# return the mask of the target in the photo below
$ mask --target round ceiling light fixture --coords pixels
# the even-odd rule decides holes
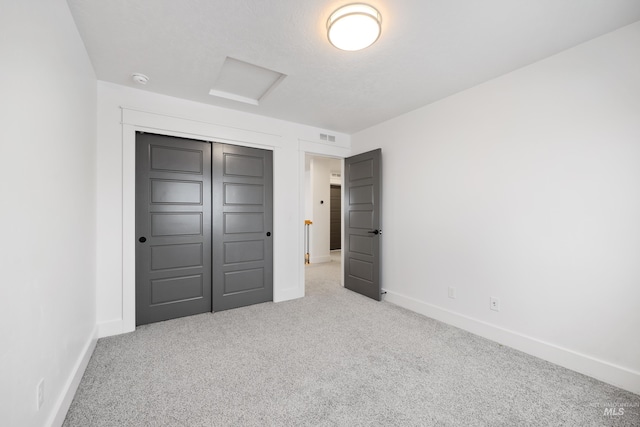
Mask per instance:
[[[347,51],[355,51],[363,49],[373,44],[379,37],[381,33],[381,24],[382,18],[378,10],[368,4],[360,3],[354,3],[343,6],[332,13],[327,22],[327,35],[330,43],[339,49]]]

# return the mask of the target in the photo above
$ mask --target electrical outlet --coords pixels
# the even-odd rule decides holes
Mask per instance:
[[[500,301],[498,298],[494,297],[490,297],[490,309],[494,311],[500,311]]]
[[[453,287],[448,287],[448,297],[452,299],[455,299],[456,297],[456,289]]]
[[[42,378],[39,382],[37,386],[37,410],[40,410],[44,403],[44,378]]]

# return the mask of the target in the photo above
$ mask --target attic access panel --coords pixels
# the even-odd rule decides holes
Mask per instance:
[[[286,76],[285,74],[229,57],[227,57],[221,69],[217,79],[209,93],[210,95],[254,105],[258,105],[263,99],[273,91]]]

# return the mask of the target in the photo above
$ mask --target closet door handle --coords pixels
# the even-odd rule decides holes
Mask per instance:
[[[271,232],[267,232],[266,235],[268,237],[272,236],[271,235]]]
[[[144,237],[141,237],[138,239],[140,243],[145,243],[147,239],[145,238],[147,237],[142,236]]]

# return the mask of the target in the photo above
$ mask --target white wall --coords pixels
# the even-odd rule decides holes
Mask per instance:
[[[0,424],[8,426],[60,425],[95,344],[95,151],[96,125],[96,78],[65,0],[3,2],[0,14],[0,188],[1,211],[0,270],[3,274],[0,289]],[[36,410],[36,387],[41,378],[45,379],[43,408]]]
[[[537,63],[353,135],[352,150],[355,154],[380,147],[383,155],[384,195],[383,286],[389,293],[388,300],[639,393],[640,384],[640,140],[640,23],[636,23]],[[490,295],[501,299],[501,312],[489,311]],[[448,299],[447,287],[456,287],[457,299]]]
[[[313,215],[312,191],[311,182],[311,168],[312,156],[305,156],[305,172],[304,176],[305,188],[305,196],[304,205],[305,219],[311,219]]]
[[[330,185],[342,185],[341,175],[343,159],[315,156],[307,156],[305,160],[305,218],[314,221],[309,230],[310,238],[310,262],[316,263],[331,262],[330,251],[330,239],[331,221],[330,212],[331,208],[330,199]],[[319,204],[322,199],[325,204]],[[337,176],[333,176],[334,172]]]
[[[348,135],[336,133],[337,143],[320,143],[319,134],[328,130],[315,128],[165,96],[109,83],[98,82],[98,160],[97,191],[98,223],[97,288],[99,337],[126,332],[134,329],[133,307],[134,299],[134,206],[134,133],[136,129],[179,136],[257,147],[274,151],[274,301],[281,301],[304,296],[304,253],[303,244],[304,210],[304,153],[318,153],[326,155],[342,156],[349,153],[350,139]]]
[[[308,196],[311,202],[311,209],[312,215],[310,219],[313,221],[310,230],[310,263],[322,263],[331,261],[330,252],[330,191],[331,159],[320,157],[312,157],[310,165],[310,186],[311,190]]]

